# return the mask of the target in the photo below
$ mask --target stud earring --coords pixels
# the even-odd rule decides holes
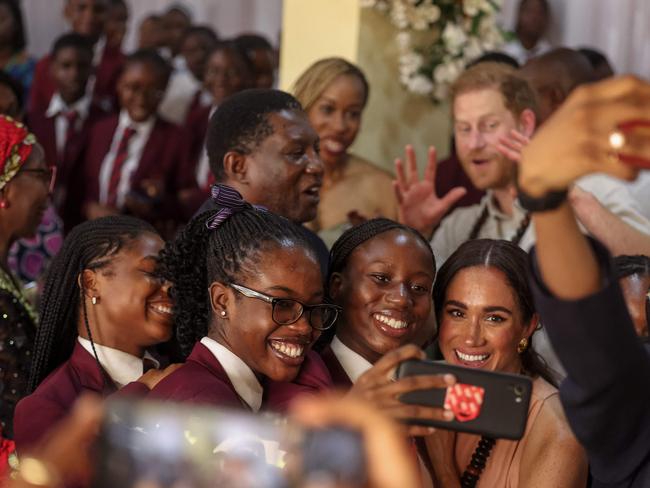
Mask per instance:
[[[528,338],[522,338],[518,344],[517,346],[517,350],[519,354],[521,354],[525,352],[528,348],[529,344],[529,342]]]
[[[222,310],[220,313],[221,316],[225,318],[227,314],[225,310]]]
[[[92,295],[91,300],[92,305],[96,305],[97,303],[97,297]]]

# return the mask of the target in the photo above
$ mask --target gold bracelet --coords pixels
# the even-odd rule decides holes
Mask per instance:
[[[25,457],[20,458],[17,474],[17,479],[33,486],[52,488],[59,486],[59,478],[51,467],[46,463],[34,457],[25,456]]]

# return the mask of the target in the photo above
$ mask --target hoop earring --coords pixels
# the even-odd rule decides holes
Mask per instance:
[[[522,354],[528,349],[529,345],[529,339],[526,337],[520,340],[517,346],[517,353]]]

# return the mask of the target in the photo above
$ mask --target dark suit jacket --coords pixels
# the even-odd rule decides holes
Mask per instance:
[[[190,355],[184,365],[159,382],[149,393],[148,398],[181,402],[208,404],[224,407],[244,409],[248,408],[239,397],[225,371],[219,362],[207,347],[198,342],[194,347]]]
[[[160,118],[156,118],[154,126],[142,152],[138,166],[131,178],[131,190],[138,191],[144,180],[154,180],[159,181],[164,191],[164,196],[156,207],[157,212],[161,218],[179,219],[178,191],[192,186],[194,175],[188,167],[188,151],[187,147],[188,137],[185,131],[179,127]],[[99,177],[103,160],[110,149],[114,134],[118,126],[119,115],[115,114],[101,120],[91,129],[84,159],[84,174],[85,180],[83,202],[98,201],[100,192]]]
[[[95,83],[93,91],[93,100],[106,110],[115,110],[117,106],[116,85],[124,63],[125,57],[119,48],[106,45],[102,58],[95,71]],[[45,112],[52,96],[56,89],[50,74],[51,55],[47,53],[36,65],[33,80],[30,91],[30,97],[28,107],[30,111]]]
[[[346,390],[350,389],[353,385],[353,383],[332,351],[330,344],[328,344],[325,348],[320,351],[320,355],[330,374],[333,381],[334,386]]]
[[[115,392],[114,386],[107,383],[94,358],[77,342],[70,359],[61,365],[44,380],[33,393],[22,399],[18,404],[15,411],[14,424],[15,442],[19,451],[30,447],[40,440],[55,424],[66,416],[77,398],[85,391],[96,393],[105,396]],[[120,390],[120,394],[144,395],[148,390],[147,386],[138,382],[132,382]]]
[[[588,453],[594,488],[650,487],[650,346],[643,344],[636,335],[614,271],[607,252],[603,246],[593,241],[604,277],[602,289],[593,295],[576,301],[566,301],[555,298],[545,286],[536,265],[535,250],[531,251],[533,272],[531,280],[537,308],[554,348],[568,375],[560,387],[560,396],[568,420],[574,433]]]
[[[314,395],[324,391],[328,391],[332,389],[334,384],[327,367],[318,353],[314,351],[309,351],[306,356],[298,375],[292,382],[283,382],[267,381],[264,388],[263,408],[280,412],[285,412],[293,399],[298,396],[305,394],[309,394]]]
[[[57,168],[55,199],[59,215],[64,219],[66,232],[82,220],[80,209],[82,203],[80,189],[84,188],[83,169],[83,161],[85,149],[92,126],[110,114],[96,104],[92,102],[86,119],[79,130],[69,141],[62,158],[59,158],[56,146],[55,123],[55,117],[46,117],[45,111],[30,111],[27,115],[27,123],[39,142],[44,147],[46,162],[50,165],[56,164]]]

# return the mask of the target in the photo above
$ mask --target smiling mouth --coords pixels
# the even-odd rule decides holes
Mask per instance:
[[[278,357],[286,362],[297,364],[301,363],[304,359],[308,344],[289,341],[288,340],[270,339],[268,342],[269,346]]]
[[[155,304],[151,304],[150,309],[159,314],[164,315],[171,317],[173,314],[173,309],[171,305]]]
[[[489,159],[474,159],[473,158],[472,163],[479,166],[489,163]]]
[[[374,319],[384,324],[393,329],[399,330],[404,329],[408,327],[408,322],[401,320],[396,319],[392,317],[380,313],[376,313],[372,315]]]
[[[326,149],[328,151],[334,153],[339,153],[344,151],[345,147],[341,142],[335,140],[329,139],[327,139],[322,142],[322,147]]]
[[[467,354],[455,349],[454,352],[457,359],[465,365],[472,367],[479,367],[484,365],[486,361],[490,358],[491,354]]]

